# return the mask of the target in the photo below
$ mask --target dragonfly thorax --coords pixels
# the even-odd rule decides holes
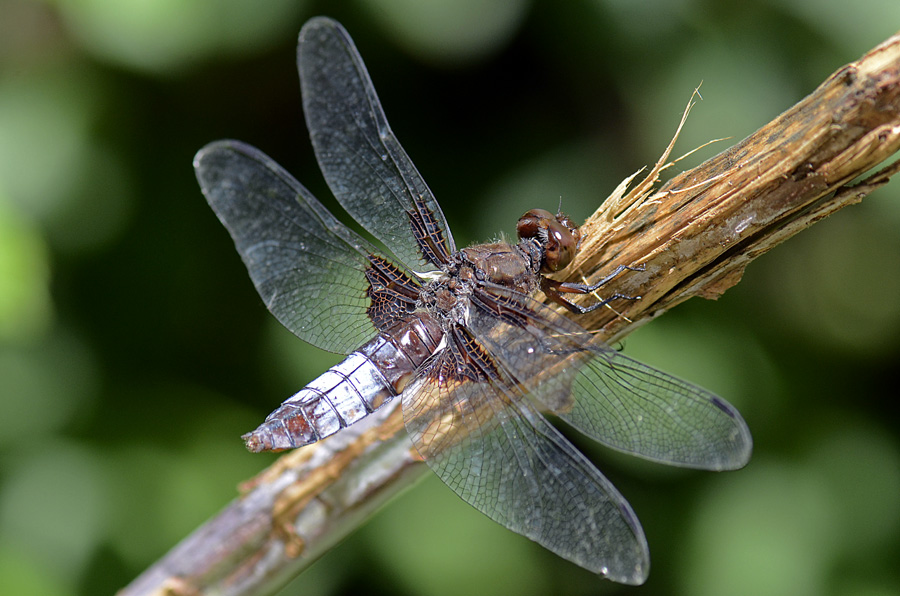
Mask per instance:
[[[478,283],[484,283],[495,284],[527,294],[531,294],[539,285],[539,274],[537,269],[534,265],[536,261],[518,246],[514,246],[504,242],[471,246],[459,252],[463,261],[460,276],[464,276],[466,268],[470,270],[471,274]]]

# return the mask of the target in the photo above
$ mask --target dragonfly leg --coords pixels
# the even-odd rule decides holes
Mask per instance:
[[[602,307],[617,299],[636,300],[641,296],[630,296],[618,293],[612,295],[588,306],[582,306],[574,303],[562,294],[585,294],[595,291],[625,271],[644,271],[644,266],[635,266],[619,265],[614,271],[593,284],[566,282],[561,282],[544,277],[542,278],[541,289],[553,301],[565,307],[572,312],[578,314],[585,314]]]

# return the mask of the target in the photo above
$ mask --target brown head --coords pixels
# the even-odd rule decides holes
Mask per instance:
[[[525,213],[519,220],[517,224],[517,234],[520,240],[527,240],[536,239],[542,248],[541,273],[552,273],[563,269],[571,263],[581,243],[581,236],[578,227],[565,215],[561,213],[554,215],[543,209],[532,209]]]

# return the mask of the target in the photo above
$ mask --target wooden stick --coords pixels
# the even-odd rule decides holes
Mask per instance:
[[[896,34],[857,61],[840,68],[807,97],[744,140],[693,169],[676,176],[655,193],[640,185],[633,192],[606,202],[582,227],[586,241],[569,274],[574,282],[580,270],[588,280],[599,279],[620,264],[643,264],[646,271],[622,276],[603,288],[605,292],[643,297],[623,305],[622,313],[634,322],[629,323],[608,309],[599,309],[578,320],[588,329],[603,329],[601,335],[611,340],[694,295],[714,299],[739,281],[748,263],[793,235],[843,207],[860,201],[867,194],[886,183],[898,167],[893,165],[851,187],[849,183],[895,153],[900,146],[900,74],[900,34]]]

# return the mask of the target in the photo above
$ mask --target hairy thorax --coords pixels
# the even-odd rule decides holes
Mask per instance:
[[[503,242],[473,246],[463,249],[454,255],[453,261],[440,277],[426,286],[420,294],[420,305],[440,316],[446,322],[463,323],[467,320],[471,296],[478,286],[500,286],[526,294],[531,294],[540,285],[540,276],[532,264],[533,260],[521,248]]]

